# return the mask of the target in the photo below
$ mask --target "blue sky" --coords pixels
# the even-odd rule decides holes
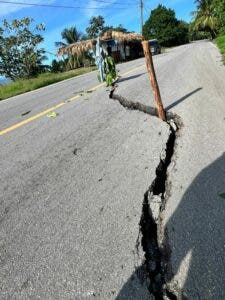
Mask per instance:
[[[48,51],[52,53],[56,53],[55,41],[60,41],[61,37],[60,33],[65,27],[76,26],[79,31],[85,32],[85,28],[88,26],[88,22],[91,16],[102,15],[105,19],[107,25],[116,25],[121,24],[129,30],[139,32],[140,30],[140,25],[139,0],[88,0],[84,1],[76,0],[14,0],[14,2],[37,3],[41,4],[62,5],[81,7],[81,8],[68,9],[64,8],[33,7],[11,4],[6,4],[0,3],[0,20],[6,19],[10,20],[16,18],[21,18],[25,16],[31,17],[38,23],[44,23],[46,27],[46,30],[44,34],[45,41],[43,46]],[[195,10],[194,0],[144,0],[144,20],[148,19],[151,9],[155,8],[159,3],[175,10],[177,18],[187,21],[191,20],[190,12]],[[50,61],[55,57],[52,55],[48,54]]]

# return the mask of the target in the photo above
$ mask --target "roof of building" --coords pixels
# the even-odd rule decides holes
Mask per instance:
[[[96,43],[96,39],[89,39],[91,40],[86,40],[80,41],[58,49],[58,55],[63,55],[67,54],[72,55],[79,55],[90,49],[92,49]],[[138,42],[136,41],[142,42],[143,38],[140,34],[136,33],[126,33],[110,30],[105,32],[104,32],[102,36],[100,38],[101,41],[105,41],[113,39],[117,40],[119,42]]]

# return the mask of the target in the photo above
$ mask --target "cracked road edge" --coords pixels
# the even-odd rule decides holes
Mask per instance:
[[[136,250],[141,245],[144,252],[145,261],[143,263],[146,273],[148,289],[151,295],[157,300],[172,299],[170,300],[180,299],[184,299],[182,292],[175,288],[173,288],[168,284],[167,279],[172,276],[167,276],[168,272],[171,272],[170,259],[171,252],[168,238],[166,230],[162,228],[161,223],[163,217],[162,212],[164,211],[167,200],[170,196],[170,191],[171,183],[169,180],[169,170],[171,163],[175,164],[175,152],[178,138],[183,124],[181,118],[177,115],[170,112],[166,112],[167,121],[166,122],[169,127],[169,134],[165,149],[160,156],[160,161],[155,171],[156,175],[155,178],[144,195],[141,219],[139,225],[139,235],[136,244]],[[139,102],[133,102],[115,93],[116,87],[115,85],[110,92],[109,98],[117,101],[124,107],[131,110],[137,110],[155,117],[157,117],[157,110],[153,107],[145,105]]]

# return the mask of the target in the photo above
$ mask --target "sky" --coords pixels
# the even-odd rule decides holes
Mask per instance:
[[[56,52],[55,41],[61,41],[61,33],[63,29],[73,26],[76,26],[78,30],[84,33],[89,21],[92,16],[102,15],[105,19],[106,25],[111,25],[115,26],[121,24],[130,31],[140,32],[140,17],[139,0],[55,0],[7,0],[10,1],[21,3],[21,2],[30,4],[34,3],[39,4],[59,5],[68,6],[72,6],[75,8],[69,8],[45,7],[18,5],[10,3],[1,3],[4,0],[0,0],[0,21],[4,19],[11,20],[17,18],[30,17],[34,19],[36,23],[44,23],[46,28],[46,29],[43,35],[45,39],[43,46],[48,52],[48,62],[57,57],[53,56]],[[162,4],[169,8],[175,9],[176,17],[185,21],[190,21],[191,17],[190,13],[195,10],[194,0],[143,0],[144,6],[143,15],[144,13],[144,21],[147,20],[152,9],[156,8],[158,4]]]

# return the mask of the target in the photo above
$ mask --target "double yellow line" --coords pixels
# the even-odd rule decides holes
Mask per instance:
[[[63,106],[68,103],[73,101],[81,97],[83,95],[77,95],[74,97],[70,98],[63,102],[57,105],[39,113],[33,116],[15,124],[11,126],[0,131],[0,136],[2,136],[16,129],[33,121],[55,110]],[[125,73],[124,73],[120,76],[125,76],[134,71],[144,66],[142,64],[141,66],[134,68]],[[92,92],[105,85],[102,83],[98,85],[88,90],[88,91]]]

